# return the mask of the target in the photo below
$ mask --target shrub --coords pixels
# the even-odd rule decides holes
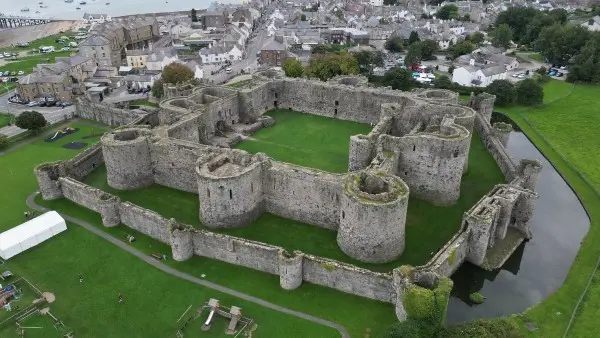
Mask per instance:
[[[436,310],[435,296],[433,291],[416,285],[411,285],[406,290],[402,300],[404,308],[409,318],[418,319],[430,318]]]
[[[15,125],[21,129],[25,129],[33,131],[37,133],[40,129],[46,126],[47,122],[43,115],[36,111],[26,111],[17,116]]]
[[[524,337],[521,333],[517,324],[509,319],[501,318],[496,319],[484,319],[476,320],[466,323],[450,327],[439,333],[438,337],[451,338],[478,337],[476,338],[494,338],[498,337],[507,338],[520,338]]]
[[[427,321],[420,320],[414,319],[408,319],[404,321],[396,323],[389,327],[385,333],[383,337],[390,338],[410,338],[433,337],[437,336],[437,331],[439,330],[439,326],[432,325]]]
[[[474,303],[477,304],[481,304],[485,301],[486,297],[482,294],[478,292],[474,292],[469,295],[469,299]]]
[[[517,103],[528,106],[536,105],[542,103],[544,95],[543,90],[540,84],[535,81],[531,79],[525,79],[517,84],[516,92],[517,94]]]
[[[9,145],[9,141],[7,136],[5,135],[0,134],[0,149],[2,149],[8,146]]]
[[[485,90],[487,93],[495,95],[496,99],[495,103],[499,106],[506,106],[511,104],[515,102],[517,95],[514,85],[508,80],[494,80]]]

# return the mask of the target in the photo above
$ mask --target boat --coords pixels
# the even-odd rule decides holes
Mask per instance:
[[[40,1],[38,4],[42,5],[43,3],[43,1]]]
[[[48,8],[48,5],[40,5],[40,8]]]
[[[76,10],[80,10],[82,8],[80,7],[76,7]]]
[[[110,5],[110,2],[106,2],[106,5]]]
[[[22,7],[21,12],[28,12],[31,10],[27,7],[23,8]]]
[[[69,3],[71,3],[75,1],[73,0],[64,0],[64,2]]]
[[[87,3],[85,1],[81,1],[80,4],[80,5],[84,5]]]

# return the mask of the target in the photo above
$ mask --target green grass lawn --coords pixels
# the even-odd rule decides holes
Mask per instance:
[[[263,152],[277,160],[307,167],[319,169],[330,172],[341,173],[347,172],[348,166],[349,136],[360,134],[368,134],[372,128],[366,124],[313,115],[305,114],[289,110],[279,109],[265,113],[275,119],[275,125],[258,131],[251,138],[237,145],[236,148],[245,150],[251,153]]]
[[[373,270],[387,272],[403,264],[418,265],[426,263],[430,257],[431,252],[435,252],[459,230],[463,214],[469,209],[496,184],[504,182],[503,176],[492,157],[487,151],[479,137],[475,135],[472,139],[469,171],[463,178],[461,188],[461,196],[458,202],[451,207],[438,207],[414,198],[410,200],[407,214],[406,247],[403,255],[396,260],[385,264],[370,264],[357,261],[344,254],[339,248],[336,241],[336,232],[326,229],[266,213],[249,226],[235,229],[206,229],[212,231],[219,232],[280,246],[290,251],[296,250],[353,264]],[[138,190],[122,191],[109,187],[106,178],[106,169],[103,165],[86,177],[85,183],[120,197],[125,200],[155,211],[168,218],[174,218],[181,222],[203,228],[198,216],[199,203],[198,195],[158,185]],[[315,158],[321,158],[322,154],[315,151]]]
[[[16,86],[16,82],[7,82],[9,83],[4,83],[0,84],[0,95],[1,95],[9,91],[14,89]]]
[[[76,33],[69,31],[57,34],[48,36],[47,37],[31,41],[19,41],[22,42],[29,42],[29,46],[25,48],[21,48],[16,46],[14,47],[9,47],[11,46],[0,48],[0,52],[8,52],[6,51],[15,52],[21,52],[33,50],[37,51],[40,47],[45,46],[55,46],[55,48],[64,46],[64,44],[58,44],[54,41],[62,36],[73,37]],[[70,39],[68,42],[77,41],[77,40]]]
[[[13,118],[13,116],[9,114],[0,112],[0,128],[1,128],[8,125],[9,123]]]
[[[176,320],[190,304],[197,308],[210,298],[217,298],[227,305],[236,305],[242,307],[247,315],[255,319],[259,325],[256,335],[266,337],[336,337],[338,332],[332,329],[255,305],[168,275],[143,262],[77,225],[69,223],[67,231],[11,259],[1,267],[33,281],[40,290],[53,292],[58,300],[50,306],[53,313],[75,330],[75,335],[81,337],[162,337],[173,336],[177,327]],[[25,198],[38,187],[32,170],[36,165],[43,162],[72,158],[79,151],[62,148],[63,144],[74,141],[93,142],[99,138],[82,139],[83,136],[97,134],[102,127],[91,127],[75,122],[70,125],[81,130],[54,143],[45,143],[42,139],[0,156],[0,185],[5,193],[0,195],[0,231],[4,231],[23,222],[23,212],[27,210]],[[0,330],[0,337],[10,337],[14,335],[14,327],[10,326]],[[386,305],[388,316],[386,325],[391,323],[394,316],[391,305]],[[246,276],[234,277],[230,273],[226,280],[236,279],[240,283],[246,282]],[[120,291],[126,298],[123,304],[117,304],[117,295]],[[84,277],[84,283],[79,283],[78,277],[81,273]],[[185,263],[191,265],[202,260],[193,260]],[[277,278],[277,292],[284,294],[279,288]],[[384,315],[375,311],[374,317]],[[305,295],[299,299],[313,299]]]
[[[0,66],[0,72],[8,71],[13,72],[23,71],[27,74],[32,72],[34,67],[40,64],[54,63],[56,57],[63,57],[71,55],[71,51],[60,51],[53,53],[43,54],[21,58],[14,61],[9,62],[2,66]]]
[[[145,99],[138,99],[140,100],[128,101],[129,105],[142,105],[154,107],[159,107],[159,103],[151,102],[149,100]]]
[[[597,135],[596,127],[600,121],[600,107],[595,103],[600,95],[600,86],[574,85],[559,81],[552,81],[544,85],[545,105],[531,110],[523,107],[501,108],[496,109],[509,115],[527,135],[573,188],[583,204],[591,219],[590,228],[563,286],[556,292],[539,304],[526,311],[520,322],[533,322],[539,329],[532,332],[524,332],[528,335],[538,337],[562,337],[577,303],[583,292],[596,266],[600,251],[600,207],[600,194],[600,172],[598,168],[600,164],[600,139]],[[568,336],[573,337],[597,337],[597,319],[600,314],[600,276],[597,272],[577,312]]]

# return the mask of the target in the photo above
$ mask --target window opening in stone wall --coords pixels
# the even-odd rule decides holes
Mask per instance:
[[[231,200],[232,198],[232,190],[230,188],[229,194]]]
[[[92,168],[95,168],[96,166],[96,165],[94,162],[92,165]]]
[[[210,191],[207,187],[207,197],[210,198]]]
[[[339,101],[336,100],[335,102],[335,106],[338,106],[339,105]]]
[[[345,213],[346,212],[342,211],[342,218],[345,219]]]
[[[278,93],[273,94],[275,95],[275,98],[278,98]]]
[[[235,124],[235,120],[231,120],[233,121],[230,123]]]
[[[274,107],[277,108],[278,108],[278,101],[274,101]]]
[[[338,111],[336,108],[334,111],[334,116],[337,116]]]
[[[411,150],[415,151],[416,149],[416,145],[413,145],[413,149]]]
[[[459,153],[458,149],[457,151],[456,149],[453,154],[454,159],[455,158],[458,157]]]
[[[253,183],[251,183],[251,192],[253,192]]]
[[[408,175],[408,171],[405,171],[405,175]]]

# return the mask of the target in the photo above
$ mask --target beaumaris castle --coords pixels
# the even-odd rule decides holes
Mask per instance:
[[[257,72],[246,87],[177,85],[165,87],[165,97],[156,111],[146,112],[120,109],[84,100],[77,101],[77,116],[103,122],[117,128],[101,137],[100,143],[67,161],[42,164],[35,171],[43,199],[65,198],[99,213],[105,226],[110,227],[122,224],[170,245],[174,260],[185,260],[196,255],[247,267],[279,276],[281,288],[293,290],[305,281],[392,304],[400,321],[406,318],[402,295],[413,285],[435,290],[440,278],[450,276],[465,261],[490,270],[501,266],[521,242],[532,237],[529,225],[537,197],[535,185],[542,166],[538,160],[524,159],[517,163],[508,156],[506,148],[511,126],[503,123],[490,124],[495,97],[487,94],[473,95],[468,103],[460,104],[458,93],[436,89],[421,89],[410,92],[370,87],[365,78],[356,76],[336,77],[327,82],[304,79],[290,79],[275,71]],[[471,138],[476,131],[504,174],[506,183],[497,185],[464,213],[460,230],[422,266],[398,268],[386,273],[376,272],[347,263],[298,251],[288,252],[279,247],[210,230],[248,226],[264,212],[336,231],[337,246],[350,258],[366,263],[385,263],[395,260],[405,252],[407,210],[410,196],[437,206],[452,206],[460,198],[463,174],[467,172]],[[371,133],[349,137],[348,173],[331,173],[278,161],[262,153],[253,154],[230,147],[263,128],[270,128],[277,122],[263,113],[273,109],[283,109],[372,125]],[[198,217],[204,228],[194,228],[82,183],[87,174],[105,164],[108,185],[119,190],[141,189],[156,184],[196,194],[199,200]]]

